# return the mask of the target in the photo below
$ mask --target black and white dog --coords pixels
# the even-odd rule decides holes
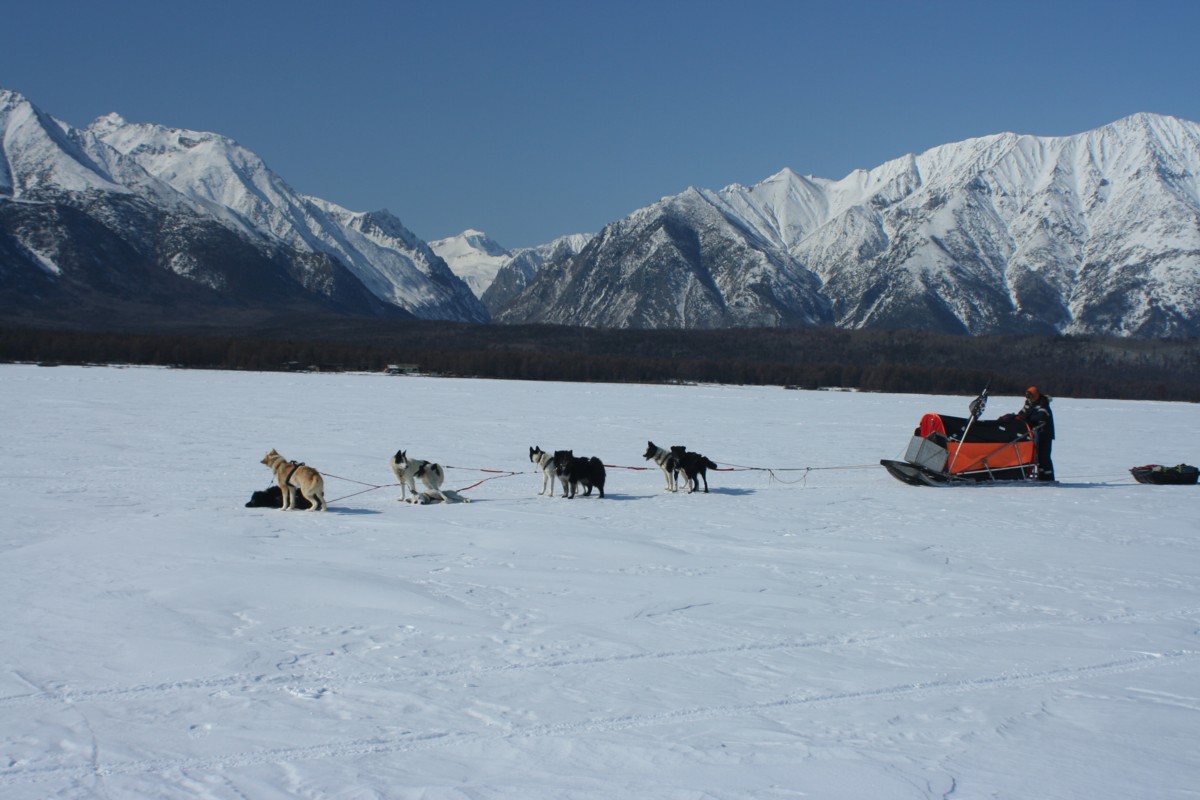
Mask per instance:
[[[549,488],[549,496],[554,497],[554,486],[557,476],[555,468],[555,459],[553,454],[542,450],[539,446],[529,447],[529,460],[536,465],[543,477],[543,486],[538,495],[543,495]]]
[[[408,458],[404,450],[400,450],[391,458],[390,465],[393,473],[400,484],[402,491],[400,500],[405,501],[407,497],[407,491],[417,495],[415,479],[419,479],[425,486],[428,493],[444,501],[448,501],[441,490],[441,486],[444,481],[444,470],[439,464],[424,460]]]
[[[448,489],[441,489],[436,494],[432,491],[416,492],[409,495],[405,501],[410,504],[419,505],[425,505],[441,503],[471,503],[470,498],[463,496],[454,490]]]
[[[596,457],[575,457],[572,450],[560,450],[553,453],[556,473],[563,485],[563,497],[574,498],[581,483],[585,487],[584,496],[590,496],[593,488],[598,489],[599,498],[604,498],[604,487],[606,475],[603,463]]]
[[[685,446],[671,446],[671,452],[677,460],[680,468],[683,472],[688,483],[688,493],[693,493],[699,489],[699,478],[704,480],[704,492],[709,493],[706,474],[708,469],[717,469],[717,465],[706,457],[698,453],[687,451]]]
[[[663,472],[666,482],[665,491],[676,492],[678,488],[678,474],[680,470],[678,459],[672,451],[655,445],[652,441],[648,441],[648,445],[644,455],[645,460],[653,460]]]

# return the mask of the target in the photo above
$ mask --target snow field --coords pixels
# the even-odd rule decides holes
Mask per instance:
[[[1200,441],[1195,405],[1057,399],[1059,485],[922,490],[890,479],[877,460],[900,456],[922,412],[964,413],[969,398],[788,391],[777,388],[529,383],[363,375],[246,373],[0,365],[0,396],[9,412],[0,496],[8,521],[0,538],[0,794],[7,798],[83,797],[694,798],[1189,797],[1200,775],[1195,733],[1200,707],[1200,559],[1197,488],[1138,486],[1126,470],[1142,463],[1196,462]],[[271,478],[259,460],[270,447],[325,472],[329,513],[242,508]],[[386,462],[398,448],[448,466],[447,487],[459,489],[502,470],[522,472],[468,489],[472,504],[417,507],[397,502],[398,488],[362,489],[394,482]],[[538,497],[541,481],[526,458],[529,445],[599,456],[610,467],[605,500]],[[720,463],[776,469],[710,473],[710,494],[665,494],[661,472],[640,457],[647,442],[687,445]],[[992,398],[988,417],[1019,408],[1018,398]]]

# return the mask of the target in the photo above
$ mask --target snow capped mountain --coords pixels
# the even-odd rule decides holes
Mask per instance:
[[[433,251],[445,261],[453,272],[465,281],[477,297],[482,297],[494,280],[497,274],[512,258],[512,254],[484,233],[473,229],[469,229],[455,236],[432,241],[428,244]]]
[[[296,192],[256,155],[225,136],[149,124],[132,124],[112,113],[79,130],[53,119],[16,92],[0,91],[0,127],[5,158],[0,159],[0,199],[45,204],[43,213],[61,216],[64,207],[90,221],[87,226],[45,228],[29,220],[29,210],[0,209],[8,219],[0,228],[16,258],[52,274],[63,273],[50,251],[90,249],[79,237],[99,226],[106,235],[140,252],[143,270],[155,265],[240,305],[314,303],[352,312],[482,322],[490,318],[484,306],[431,249],[388,212],[360,213]],[[79,289],[84,276],[76,273],[71,289]],[[229,273],[238,269],[258,274],[257,278]],[[250,290],[270,293],[256,298]],[[232,293],[238,283],[247,291]]]
[[[502,322],[531,321],[604,327],[702,327],[802,325],[819,323],[826,315],[816,278],[796,268],[785,252],[744,227],[731,223],[713,203],[711,193],[693,189],[606,227],[576,256],[548,264],[537,277],[500,315]]]
[[[1200,124],[1142,113],[1076,136],[1042,137],[1004,133],[936,147],[834,180],[781,171],[750,187],[691,188],[613,222],[596,235],[571,235],[539,247],[510,251],[474,229],[427,245],[388,211],[356,212],[294,190],[253,152],[219,134],[128,122],[112,113],[78,129],[49,116],[15,91],[0,90],[0,310],[24,314],[87,305],[102,313],[181,315],[195,308],[268,308],[483,322],[532,322],[632,328],[820,325],[933,329],[965,333],[1111,334],[1144,337],[1200,335]]]
[[[418,317],[430,319],[450,319],[472,322],[487,322],[490,316],[468,287],[428,245],[405,227],[398,218],[386,211],[364,213],[348,211],[331,203],[307,196],[309,206],[321,211],[337,224],[330,230],[332,237],[327,243],[327,251],[343,257],[367,287],[378,296],[409,310]]]
[[[525,289],[546,263],[576,255],[590,240],[593,234],[571,234],[532,248],[520,248],[510,252],[481,231],[468,230],[456,236],[431,242],[430,247],[449,264],[451,269],[468,284],[490,312],[494,313],[501,309],[514,297]]]
[[[536,247],[518,251],[513,258],[497,275],[495,280],[482,298],[489,310],[494,316],[499,313],[530,285],[537,276],[547,265],[564,261],[578,254],[594,238],[594,234],[571,234]]]
[[[108,192],[120,193],[129,191],[110,179],[70,137],[69,129],[28,102],[21,94],[0,88],[0,137],[4,158],[0,160],[0,197],[23,200],[61,193]]]
[[[1198,335],[1200,327],[1200,125],[1151,114],[1139,114],[1085,134],[1055,138],[1001,134],[948,145],[855,172],[838,181],[801,176],[787,169],[750,188],[734,185],[717,192],[693,188],[613,222],[576,257],[556,262],[496,316],[503,322],[536,321],[626,327],[702,327],[827,324],[849,327],[919,327],[971,333],[1024,332],[1097,333],[1142,336]]]
[[[134,161],[187,197],[233,211],[245,233],[265,235],[302,252],[327,253],[345,264],[374,295],[419,317],[487,321],[487,313],[429,248],[388,212],[355,213],[331,203],[295,192],[256,155],[224,136],[146,124],[129,124],[116,115],[107,115],[86,128],[95,138]]]

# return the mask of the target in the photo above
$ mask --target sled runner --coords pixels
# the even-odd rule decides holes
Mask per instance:
[[[1008,481],[1029,481],[1033,479],[1037,461],[1030,429],[1024,421],[1014,418],[989,421],[930,413],[923,417],[910,442],[903,461],[885,459],[880,462],[894,478],[910,484],[931,486]]]
[[[1200,476],[1200,469],[1192,465],[1182,464],[1174,466],[1165,466],[1153,464],[1132,468],[1130,472],[1138,483],[1162,485],[1196,485]]]

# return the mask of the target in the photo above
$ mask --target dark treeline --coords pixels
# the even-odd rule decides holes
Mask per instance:
[[[192,330],[145,332],[70,331],[14,327],[0,328],[0,361],[57,364],[118,363],[237,370],[280,370],[299,367],[326,370],[381,371],[391,364],[417,364],[422,372],[506,379],[615,382],[698,382],[793,386],[801,388],[844,387],[870,391],[973,395],[990,382],[992,394],[1019,394],[1032,382],[1054,396],[1200,401],[1200,341],[1119,339],[1103,337],[958,336],[910,330],[736,329],[713,331],[596,330],[553,326],[500,326],[434,322],[310,319],[255,326],[235,333]]]

